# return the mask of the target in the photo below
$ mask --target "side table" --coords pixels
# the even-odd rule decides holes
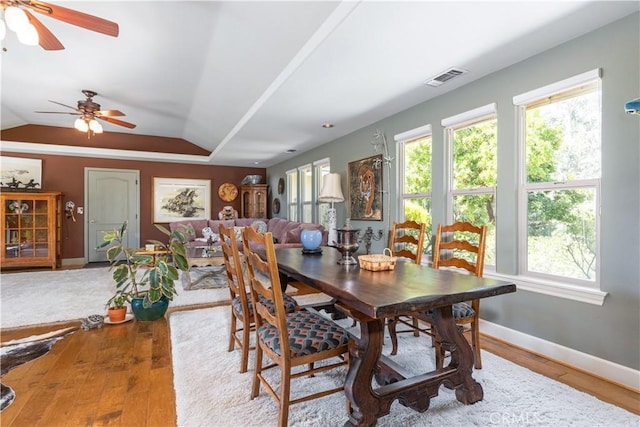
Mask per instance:
[[[208,256],[202,256],[203,252],[206,248],[200,247],[188,248],[187,259],[190,267],[188,271],[184,271],[182,277],[183,286],[185,290],[218,288],[228,287],[226,269],[224,263],[224,258],[221,251],[210,252],[206,252]]]

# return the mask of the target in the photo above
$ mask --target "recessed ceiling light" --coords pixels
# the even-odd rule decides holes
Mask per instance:
[[[335,126],[331,123],[323,123],[321,126],[324,128],[331,128]]]
[[[260,162],[258,161],[254,161],[253,164],[256,165],[260,164]]]
[[[289,149],[285,151],[288,153],[293,153],[297,151],[296,149]]]

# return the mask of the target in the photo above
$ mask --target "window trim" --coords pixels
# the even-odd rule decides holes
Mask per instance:
[[[298,215],[299,207],[299,202],[298,202],[300,198],[298,193],[299,189],[298,169],[297,168],[286,171],[287,181],[286,191],[287,191],[287,207],[286,218],[289,220],[293,220],[290,215],[293,209]],[[295,175],[295,180],[296,184],[295,189],[296,192],[295,197],[296,201],[293,203],[293,187],[290,182],[294,180],[291,176]],[[297,218],[294,219],[297,220]]]
[[[598,68],[513,97],[513,102],[516,109],[516,118],[519,165],[518,208],[518,247],[519,251],[517,276],[503,276],[514,280],[521,289],[602,306],[608,293],[602,291],[601,270],[602,259],[601,254],[601,178],[554,182],[527,182],[526,160],[526,113],[529,108],[545,104],[545,99],[551,100],[555,97],[564,98],[563,93],[569,92],[575,95],[595,84],[601,89],[601,69]],[[579,189],[586,188],[595,190],[596,240],[596,263],[595,280],[591,281],[537,272],[528,271],[528,234],[527,229],[528,195],[529,191],[544,190]]]
[[[324,220],[320,212],[321,204],[318,200],[318,198],[322,188],[324,174],[323,176],[322,171],[323,167],[328,167],[328,173],[331,173],[331,165],[330,158],[325,158],[312,162],[313,168],[314,189],[313,202],[314,206],[313,211],[313,222],[321,225]]]
[[[306,163],[286,171],[287,179],[287,196],[289,199],[287,215],[288,220],[292,220],[290,213],[294,209],[296,216],[295,221],[304,222],[321,223],[320,214],[320,205],[317,200],[321,189],[321,169],[326,166],[330,171],[331,163],[330,158],[329,157]],[[291,192],[292,186],[290,183],[292,175],[295,175],[296,198],[297,202],[292,204]],[[308,206],[311,208],[311,220],[304,219],[304,208]],[[305,174],[309,172],[311,182],[307,189],[305,183]],[[308,195],[310,200],[303,199]],[[306,191],[311,193],[307,194]]]
[[[576,301],[594,305],[602,306],[608,293],[601,290],[543,278],[524,275],[511,275],[499,273],[491,271],[485,271],[484,277],[493,278],[500,280],[507,280],[516,284],[518,291],[523,290]]]
[[[405,221],[403,205],[406,198],[428,198],[433,200],[433,190],[425,193],[404,193],[404,174],[406,170],[405,165],[405,145],[415,140],[427,137],[431,137],[432,153],[433,151],[433,135],[431,125],[428,124],[394,135],[394,139],[397,143],[397,154],[398,162],[396,182],[399,190],[395,193],[399,195],[396,211],[396,216],[398,221]]]
[[[575,76],[541,87],[513,97],[513,104],[516,106],[523,106],[534,103],[542,98],[549,97],[576,87],[587,84],[596,79],[601,79],[602,75],[601,68],[597,68]]]
[[[401,194],[397,199],[397,204],[396,213],[397,221],[401,222],[406,221],[404,207],[405,200],[410,199],[428,199],[431,206],[433,202],[433,187],[430,192],[404,193],[405,184],[406,156],[405,148],[407,144],[423,138],[430,138],[431,142],[431,148],[432,166],[433,164],[433,134],[431,124],[427,124],[422,126],[394,135],[394,140],[396,143],[396,157],[398,160],[398,165],[396,173],[396,194]],[[431,262],[431,251],[427,254],[422,254],[421,264],[427,264]],[[431,235],[433,230],[428,230],[427,235]],[[433,225],[433,214],[431,211],[431,221]]]
[[[313,221],[314,193],[313,179],[314,169],[311,163],[307,163],[298,167],[298,195],[299,199],[298,208],[298,221],[303,222],[308,222],[304,217],[304,211],[306,206],[310,206],[311,216],[311,221]],[[309,187],[308,189],[305,182],[305,175],[308,173],[311,179]],[[307,190],[311,193],[309,195],[309,200],[307,200]]]
[[[454,132],[460,129],[468,127],[484,122],[492,120],[496,121],[496,132],[498,127],[497,103],[491,103],[444,119],[440,122],[444,127],[444,137],[446,161],[446,168],[444,172],[446,186],[445,213],[445,220],[448,224],[453,222],[454,201],[456,196],[471,196],[484,195],[488,194],[493,195],[495,206],[494,212],[496,220],[495,226],[496,230],[493,252],[496,258],[493,264],[485,264],[485,272],[496,271],[498,262],[498,234],[497,236],[498,224],[497,214],[498,208],[498,201],[497,192],[498,184],[497,180],[498,168],[497,131],[496,135],[496,181],[495,185],[487,187],[461,188],[454,188],[453,178],[454,172]]]

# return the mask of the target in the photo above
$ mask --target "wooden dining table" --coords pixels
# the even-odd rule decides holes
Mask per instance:
[[[472,276],[412,263],[397,262],[394,270],[376,272],[360,269],[358,265],[341,265],[336,262],[342,255],[333,247],[323,247],[322,255],[306,255],[296,248],[276,250],[278,265],[281,274],[310,286],[332,297],[337,307],[358,321],[360,326],[360,337],[352,336],[350,343],[350,363],[345,382],[345,394],[351,405],[345,426],[374,426],[379,418],[389,413],[391,405],[396,399],[403,405],[420,412],[428,411],[431,398],[437,396],[441,384],[454,389],[456,399],[465,404],[472,404],[483,399],[483,388],[472,378],[473,354],[469,344],[456,326],[452,313],[452,303],[492,297],[517,291],[514,283]],[[437,329],[444,349],[451,353],[450,362],[441,369],[416,375],[410,373],[382,353],[385,318],[406,314],[428,310],[433,312],[433,326]],[[373,376],[380,386],[374,389],[372,385]]]

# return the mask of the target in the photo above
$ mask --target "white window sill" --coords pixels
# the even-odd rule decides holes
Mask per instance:
[[[531,277],[507,275],[498,273],[485,271],[484,277],[492,278],[514,282],[519,290],[524,290],[572,300],[595,305],[602,306],[607,295],[608,294],[598,289],[594,289],[536,278]]]

